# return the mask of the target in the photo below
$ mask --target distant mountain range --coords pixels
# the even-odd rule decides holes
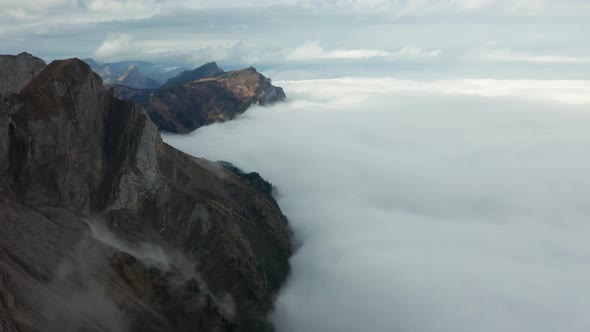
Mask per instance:
[[[100,75],[106,85],[118,84],[138,89],[153,89],[159,87],[169,79],[188,69],[187,67],[182,67],[170,68],[165,66],[142,61],[128,61],[109,63],[100,63],[90,58],[82,60],[87,63],[93,71]]]
[[[270,79],[262,75],[254,67],[226,72],[213,61],[192,70],[185,70],[181,68],[165,71],[163,66],[141,61],[129,61],[113,63],[98,63],[92,59],[84,60],[103,80],[104,85],[112,87],[119,98],[132,101],[144,107],[153,122],[163,131],[177,133],[186,133],[214,122],[230,120],[244,112],[252,105],[266,105],[287,99],[282,88],[273,86]]]
[[[205,78],[210,78],[217,77],[223,74],[225,71],[218,67],[217,63],[213,62],[210,62],[198,68],[191,70],[184,71],[174,77],[169,79],[162,87],[167,88],[184,84],[193,81]]]
[[[208,124],[232,119],[244,112],[252,105],[266,105],[287,99],[282,88],[273,86],[270,79],[257,72],[255,68],[251,67],[244,69],[226,72],[220,68],[214,61],[193,70],[185,71],[170,79],[158,89],[137,89],[125,84],[116,84],[112,86],[121,99],[132,101],[143,106],[154,123],[163,131],[178,133],[186,133]]]

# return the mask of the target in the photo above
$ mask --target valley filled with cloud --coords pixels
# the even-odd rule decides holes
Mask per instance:
[[[287,217],[296,242],[288,281],[281,287],[269,318],[278,332],[583,332],[590,331],[590,246],[588,242],[590,231],[590,154],[590,54],[589,33],[590,1],[584,0],[244,0],[0,0],[0,54],[30,52],[47,62],[74,57],[86,60],[108,86],[119,85],[132,101],[141,104],[162,133],[165,142],[193,156],[226,161],[247,172],[257,172],[275,186],[273,193],[279,205],[269,203]],[[138,250],[93,223],[93,238],[127,254],[167,264],[186,265],[184,256],[141,242]],[[225,205],[243,179],[217,185],[211,193],[197,197],[202,204]],[[262,208],[254,185],[236,206],[254,214],[253,221],[270,210]],[[191,191],[185,182],[214,183],[230,171],[205,173],[199,165],[193,178],[179,180],[179,193]],[[206,212],[173,215],[177,209],[189,211],[192,203],[172,198],[163,210],[178,224]],[[214,245],[243,243],[225,235],[235,233],[237,227],[219,230],[221,240],[211,240],[193,252],[216,253]],[[284,239],[284,278],[287,274],[291,240],[286,222],[283,234],[261,228]],[[239,256],[248,250],[228,250],[227,262],[259,268],[258,263]],[[244,280],[266,278],[241,274],[221,286],[232,290]],[[175,176],[183,160],[170,159],[164,168]],[[276,293],[265,293],[267,304],[259,318],[264,320]],[[213,282],[228,274],[226,260],[221,271],[211,277]],[[145,163],[156,171],[163,163],[154,159]],[[251,302],[251,288],[245,296],[229,300]],[[226,214],[219,214],[218,225],[226,223]],[[242,222],[241,212],[227,215]],[[185,136],[165,131],[188,132],[202,126]],[[20,67],[23,77],[35,74]],[[152,233],[167,234],[165,226]],[[200,161],[215,170],[218,165]],[[95,99],[103,102],[102,89]],[[262,262],[269,253],[261,250]],[[190,235],[199,240],[203,233]]]
[[[588,82],[516,81],[430,82],[348,78],[328,80],[279,82],[291,98],[288,103],[265,108],[254,107],[237,120],[202,128],[187,136],[166,136],[165,141],[191,154],[215,160],[228,160],[248,171],[257,170],[276,186],[280,206],[289,218],[300,246],[292,261],[293,272],[272,317],[279,331],[483,331],[587,331],[590,325],[586,310],[590,305],[590,295],[583,290],[590,286],[590,248],[587,244],[590,182],[585,175],[590,166],[586,151],[589,144]]]

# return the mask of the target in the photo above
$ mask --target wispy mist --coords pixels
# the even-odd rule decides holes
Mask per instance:
[[[430,88],[427,82],[408,92],[408,85],[385,89],[388,80],[361,81],[353,79],[283,83],[292,101],[269,108],[253,108],[236,121],[205,127],[189,136],[166,136],[166,141],[189,153],[217,160],[229,160],[247,171],[256,170],[279,188],[278,200],[302,244],[292,261],[293,274],[279,298],[273,318],[280,332],[327,331],[477,332],[528,331],[588,331],[590,327],[590,247],[588,243],[590,207],[590,157],[587,150],[590,144],[588,100],[583,98],[588,82],[541,82],[526,84],[527,92],[505,86],[516,82],[487,82],[486,91],[508,91],[500,94],[479,93],[471,86],[448,92],[445,82]],[[559,89],[564,83],[575,84],[570,88]]]
[[[160,268],[166,270],[178,268],[186,280],[194,277],[196,273],[195,268],[195,263],[190,261],[186,256],[176,250],[169,248],[164,249],[163,247],[157,244],[149,242],[142,242],[133,244],[126,241],[114,234],[100,218],[92,218],[87,221],[92,233],[93,238],[115,249],[131,255],[136,258],[147,264],[156,265]]]
[[[131,313],[135,308],[125,308],[124,301],[112,292],[121,292],[133,303],[146,305],[145,310],[149,310],[148,303],[142,303],[142,299],[136,298],[133,292],[123,286],[117,278],[126,272],[115,269],[112,262],[118,254],[124,253],[141,262],[140,264],[154,268],[152,272],[160,270],[170,272],[169,277],[177,273],[182,276],[174,281],[180,284],[194,278],[206,290],[206,286],[195,270],[195,263],[179,252],[154,243],[140,242],[131,243],[113,233],[100,218],[90,218],[86,221],[91,230],[88,237],[84,236],[76,245],[72,253],[64,258],[53,272],[54,276],[46,286],[50,290],[44,297],[37,300],[43,315],[43,329],[47,331],[79,331],[83,328],[117,332],[132,329],[136,319]],[[215,300],[233,311],[232,297]],[[137,268],[129,265],[130,269]]]
[[[72,332],[91,327],[106,331],[121,332],[128,330],[130,325],[129,319],[109,294],[109,274],[111,270],[105,248],[91,238],[82,238],[77,244],[74,250],[62,260],[53,273],[53,277],[46,287],[51,291],[36,300],[35,305],[39,305],[43,316],[42,327],[44,331],[57,331]]]

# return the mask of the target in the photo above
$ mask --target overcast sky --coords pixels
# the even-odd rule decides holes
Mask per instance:
[[[104,61],[138,59],[170,64],[187,64],[194,66],[210,61],[216,61],[227,68],[253,65],[282,79],[304,77],[355,75],[408,76],[434,78],[440,77],[553,78],[583,78],[590,68],[590,46],[586,41],[589,32],[590,1],[582,0],[336,0],[323,1],[301,0],[232,1],[158,0],[0,0],[3,9],[0,13],[0,53],[16,53],[28,51],[49,60],[74,56],[95,58]]]

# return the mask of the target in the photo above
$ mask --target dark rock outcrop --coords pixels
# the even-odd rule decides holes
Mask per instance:
[[[18,93],[24,86],[27,83],[42,70],[47,66],[44,61],[27,53],[22,53],[16,56],[8,55],[0,55],[0,95],[8,95]]]
[[[208,78],[214,78],[222,75],[224,72],[215,62],[211,62],[204,65],[193,70],[185,71],[170,79],[161,87],[166,88],[177,86],[197,80]]]
[[[271,80],[258,73],[253,67],[236,71],[224,72],[214,63],[210,63],[191,71],[184,72],[170,80],[161,88],[154,90],[140,90],[122,86],[113,86],[120,98],[133,101],[144,106],[149,116],[160,130],[176,133],[187,133],[207,124],[234,119],[238,115],[243,113],[252,105],[267,105],[286,99],[285,93],[282,88],[273,86]]]
[[[111,90],[105,90],[99,76],[80,60],[53,61],[17,94],[10,96],[0,104],[0,304],[0,329],[8,331],[196,331],[271,331],[272,327],[265,318],[273,304],[273,298],[288,274],[291,238],[286,219],[260,178],[249,178],[220,164],[189,156],[163,143],[158,130],[140,106],[115,98]],[[107,232],[99,231],[98,225],[105,225]]]
[[[256,172],[247,173],[242,170],[231,163],[224,161],[218,161],[223,167],[233,172],[238,175],[244,179],[253,187],[259,190],[268,194],[272,194],[274,188],[273,185],[260,176],[260,174]]]

